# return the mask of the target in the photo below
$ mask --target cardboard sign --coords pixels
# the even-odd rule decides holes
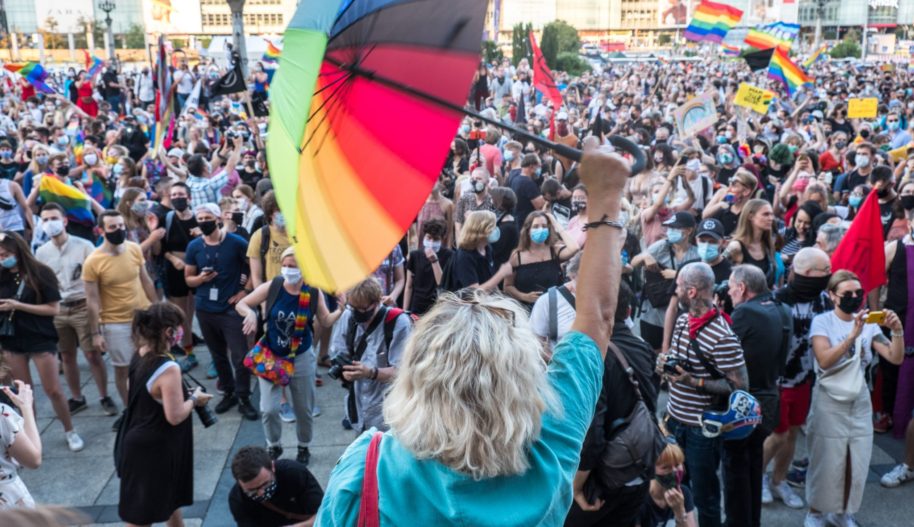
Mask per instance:
[[[718,117],[713,96],[709,91],[688,101],[674,111],[673,114],[679,132],[682,137],[692,136],[703,130],[716,124]]]
[[[769,106],[771,102],[776,96],[774,92],[748,84],[744,82],[740,84],[734,100],[734,105],[745,107],[763,115],[768,113]]]
[[[847,118],[875,118],[877,115],[877,110],[878,102],[877,98],[852,98],[848,100],[848,107]]]

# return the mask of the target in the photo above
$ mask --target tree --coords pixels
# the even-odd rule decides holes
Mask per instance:
[[[564,71],[574,77],[578,76],[591,69],[590,65],[576,52],[564,52],[559,54],[555,69],[558,71]]]
[[[44,21],[44,28],[39,31],[42,36],[44,41],[44,45],[46,49],[60,49],[65,47],[63,36],[57,32],[59,24],[54,17],[50,16]]]
[[[132,24],[124,35],[125,39],[126,48],[131,49],[145,49],[144,27],[138,24]]]
[[[832,48],[829,53],[831,57],[836,59],[849,57],[858,58],[861,56],[861,49],[859,44],[860,36],[858,32],[854,29],[850,29],[846,34],[843,40]]]
[[[657,41],[657,45],[659,46],[663,46],[671,44],[672,40],[672,38],[670,34],[666,33],[661,33],[663,34],[658,35]]]
[[[543,56],[550,68],[558,69],[558,58],[561,53],[573,53],[577,54],[581,45],[577,30],[565,21],[557,20],[545,25],[543,29],[540,45]]]
[[[483,59],[488,63],[498,63],[500,64],[504,56],[502,51],[496,42],[491,40],[485,40],[482,44]]]
[[[532,24],[528,23],[526,25],[522,23],[517,23],[512,30],[512,63],[515,67],[523,58],[527,58],[528,62],[532,62],[531,53],[529,43],[529,35],[532,30]]]

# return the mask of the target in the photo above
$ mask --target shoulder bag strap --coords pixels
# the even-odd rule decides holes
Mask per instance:
[[[691,349],[696,355],[698,359],[714,380],[715,379],[727,378],[726,377],[721,370],[711,363],[707,356],[701,348],[697,338],[700,333],[700,329],[698,334],[696,335],[696,339],[689,339]]]
[[[549,338],[554,341],[558,340],[557,334],[558,330],[557,325],[558,325],[557,318],[557,296],[556,287],[553,287],[548,290],[549,331]]]
[[[270,510],[280,515],[289,520],[293,520],[297,522],[301,522],[309,520],[313,515],[307,515],[289,512],[284,510],[269,502],[265,501],[266,502],[260,502],[261,505]]]
[[[379,500],[379,495],[377,469],[379,454],[379,449],[383,434],[380,432],[375,432],[370,441],[366,456],[358,520],[357,527],[380,527]]]
[[[613,341],[609,341],[608,346],[625,372],[629,381],[634,388],[635,394],[639,400],[643,400],[640,389],[639,383],[634,375],[634,371],[621,351]]]
[[[563,297],[569,304],[573,309],[576,309],[576,300],[574,295],[563,285],[557,288],[558,292],[562,294]]]

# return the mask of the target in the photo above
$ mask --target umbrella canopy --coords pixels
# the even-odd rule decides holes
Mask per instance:
[[[487,0],[302,0],[285,33],[280,68],[271,87],[271,116],[267,153],[274,190],[306,282],[328,291],[343,291],[368,275],[380,264],[407,231],[435,183],[462,115],[414,94],[419,91],[457,106],[464,106],[473,75],[480,63],[480,46]]]

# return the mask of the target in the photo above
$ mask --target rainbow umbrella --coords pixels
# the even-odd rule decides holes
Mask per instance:
[[[280,66],[271,87],[271,107],[267,152],[274,189],[306,281],[326,291],[340,291],[352,286],[374,270],[403,236],[434,185],[462,116],[421,96],[420,92],[459,108],[465,103],[474,72],[480,64],[480,50],[487,0],[302,0],[284,35]]]

